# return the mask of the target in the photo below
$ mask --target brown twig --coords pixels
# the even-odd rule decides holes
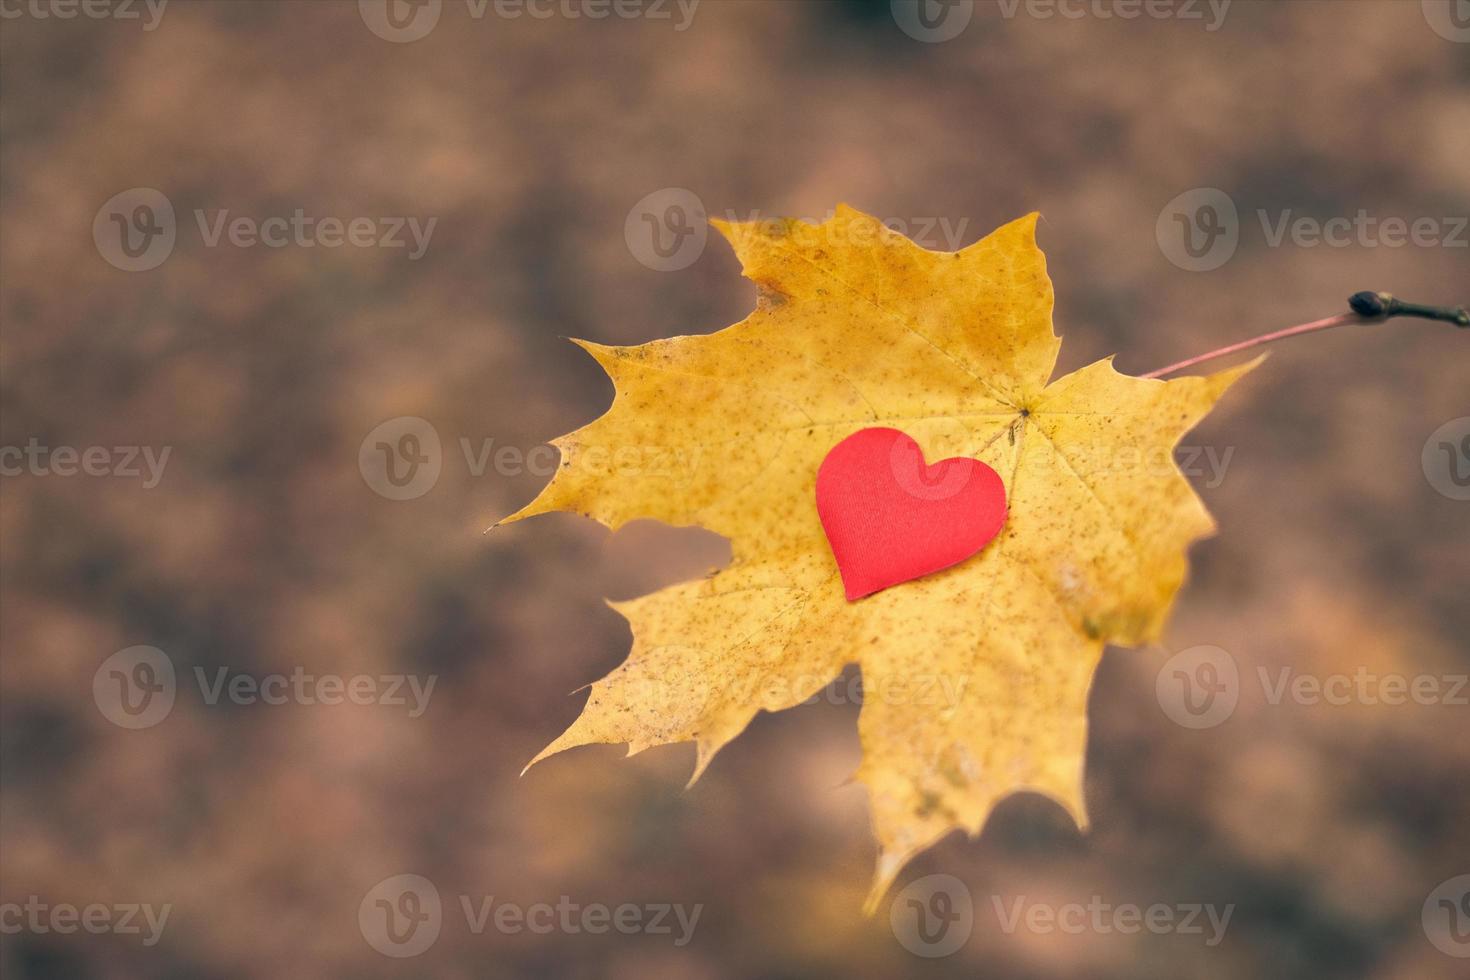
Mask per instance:
[[[1462,328],[1470,327],[1470,313],[1464,308],[1435,307],[1401,301],[1387,293],[1361,292],[1350,297],[1349,302],[1352,311],[1268,333],[1181,361],[1142,375],[1146,378],[1158,378],[1197,364],[1292,336],[1325,330],[1349,324],[1376,324],[1397,317],[1405,317],[1450,322]]]

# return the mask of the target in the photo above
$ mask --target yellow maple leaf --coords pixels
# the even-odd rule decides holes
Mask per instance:
[[[589,743],[627,743],[631,754],[656,745],[693,740],[698,748],[694,779],[760,710],[779,711],[809,699],[852,662],[860,663],[865,693],[859,724],[863,757],[857,776],[868,788],[880,852],[869,910],[909,858],[955,828],[977,834],[997,802],[1020,789],[1047,794],[1087,827],[1082,789],[1088,690],[1105,643],[1136,645],[1155,641],[1187,570],[1186,546],[1213,531],[1212,519],[1172,460],[1172,447],[1253,363],[1209,376],[1163,381],[1124,376],[1105,359],[1048,384],[1061,342],[1052,327],[1053,292],[1035,236],[1036,215],[1019,219],[955,254],[927,250],[845,205],[820,226],[791,220],[716,224],[760,289],[759,308],[745,320],[718,332],[619,348],[579,341],[616,383],[614,404],[600,419],[558,440],[562,465],[537,499],[506,521],[557,510],[580,512],[614,529],[639,517],[710,529],[732,540],[732,564],[706,579],[612,606],[630,621],[635,642],[627,661],[594,685],[580,718],[533,760]],[[818,517],[813,491],[817,469],[832,446],[859,429],[883,425],[913,436],[929,460],[974,456],[997,470],[1005,484],[1010,513],[999,536],[974,557],[939,572],[849,603]]]

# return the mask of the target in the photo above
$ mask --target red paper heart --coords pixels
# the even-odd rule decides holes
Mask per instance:
[[[816,485],[817,508],[844,583],[847,599],[853,600],[951,566],[979,552],[996,536],[1005,521],[1007,510],[1005,485],[994,469],[980,460],[956,457],[926,466],[918,444],[903,432],[889,428],[865,428],[832,447],[818,470]]]

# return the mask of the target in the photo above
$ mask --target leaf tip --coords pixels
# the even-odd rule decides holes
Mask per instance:
[[[1218,371],[1205,377],[1211,393],[1217,399],[1221,396],[1238,381],[1246,375],[1251,373],[1269,357],[1269,352],[1263,352],[1251,360],[1235,366]]]
[[[749,232],[742,230],[753,224],[759,224],[759,222],[741,222],[725,218],[709,217],[708,222],[731,246],[735,251],[738,258],[740,254],[742,239]]]
[[[587,737],[579,727],[582,721],[580,716],[577,721],[557,738],[550,743],[532,758],[521,771],[520,775],[524,776],[529,769],[551,756],[571,748],[587,745],[592,740]]]
[[[907,856],[891,851],[881,851],[875,870],[873,881],[863,904],[863,914],[870,918],[874,916],[893,883],[907,860]]]
[[[517,511],[494,522],[484,533],[509,524],[516,523],[530,517],[537,516],[556,509],[554,505],[547,500],[549,487],[542,491],[536,498]]]
[[[1037,242],[1037,231],[1039,224],[1043,217],[1041,213],[1033,210],[1004,226],[1002,230],[1012,230],[1020,236],[1024,244],[1035,246]]]
[[[684,788],[686,792],[693,788],[706,771],[720,747],[701,739],[696,739],[696,759],[694,769]]]
[[[556,743],[554,742],[543,749],[526,764],[518,774],[518,778],[523,778],[530,769],[557,751],[555,748]]]

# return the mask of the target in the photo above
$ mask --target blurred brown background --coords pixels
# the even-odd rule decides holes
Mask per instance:
[[[754,723],[686,794],[692,749],[578,749],[517,778],[521,765],[575,717],[582,695],[565,696],[622,660],[630,635],[602,598],[628,598],[703,571],[726,553],[712,534],[636,525],[611,538],[591,522],[560,514],[481,534],[545,482],[545,442],[603,411],[612,386],[562,335],[620,344],[719,328],[745,316],[755,295],[721,240],[679,254],[689,213],[821,216],[844,200],[946,249],[1036,209],[1057,292],[1063,371],[1117,351],[1120,369],[1140,372],[1247,336],[1336,312],[1355,289],[1384,289],[1432,303],[1466,302],[1470,161],[1470,11],[1416,0],[1282,3],[1172,4],[1130,19],[1123,4],[977,3],[904,12],[882,2],[725,1],[609,9],[570,0],[531,10],[350,2],[187,2],[80,9],[69,0],[3,0],[0,26],[1,446],[86,449],[170,451],[160,478],[59,473],[11,453],[0,497],[0,904],[4,977],[1322,977],[1464,977],[1470,920],[1453,879],[1470,872],[1470,710],[1446,696],[1426,705],[1272,699],[1259,674],[1432,677],[1447,690],[1470,669],[1469,504],[1420,465],[1432,432],[1469,413],[1470,334],[1427,322],[1342,330],[1284,344],[1187,442],[1229,462],[1195,479],[1223,532],[1199,547],[1164,649],[1108,652],[1093,689],[1086,837],[1047,799],[1023,794],[1002,805],[978,841],[954,835],[912,864],[898,885],[947,872],[973,896],[973,931],[953,955],[927,959],[904,948],[888,914],[859,915],[874,855],[861,788],[843,783],[857,762],[856,706],[845,693]],[[503,904],[703,905],[691,937],[471,928],[459,898]],[[999,906],[1088,904],[1235,906],[1224,936],[1004,928]],[[266,703],[200,689],[224,674],[435,679],[427,705]],[[420,257],[408,246],[208,243],[220,212],[259,221],[370,218],[364,241],[391,230],[388,217],[435,223]],[[1157,680],[1171,656],[1202,644],[1226,650],[1239,672],[1236,710],[1202,729],[1171,722]],[[423,875],[443,899],[437,941],[410,958],[381,955],[370,936],[375,885],[400,874]],[[1207,272],[1168,238],[1170,201],[1197,188],[1220,188],[1238,210],[1234,255]],[[371,474],[377,425],[421,417],[440,441],[438,478],[400,492]],[[1397,246],[1356,230],[1338,245],[1270,239],[1278,222],[1358,216],[1428,220],[1442,240]],[[116,652],[142,645],[162,651],[177,674],[171,711],[130,729],[109,686],[150,677]],[[170,907],[158,940],[113,927],[63,932],[36,905]]]

